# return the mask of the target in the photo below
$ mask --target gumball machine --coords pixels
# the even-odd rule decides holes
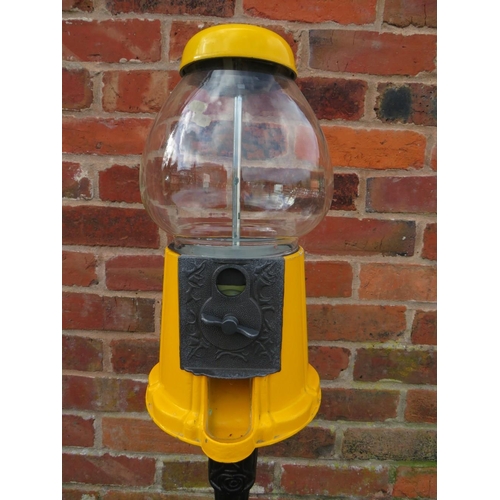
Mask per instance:
[[[209,459],[209,479],[217,499],[247,499],[256,475],[257,449],[283,440],[302,430],[314,417],[320,405],[320,378],[308,361],[304,253],[297,240],[314,228],[324,217],[332,200],[333,178],[327,147],[317,119],[295,82],[296,68],[292,50],[285,40],[270,30],[251,25],[233,24],[212,27],[199,32],[186,44],[180,66],[181,80],[160,111],[147,140],[141,164],[140,183],[143,203],[153,220],[170,235],[172,243],[166,248],[159,362],[150,373],[146,398],[147,410],[162,431],[201,448]]]

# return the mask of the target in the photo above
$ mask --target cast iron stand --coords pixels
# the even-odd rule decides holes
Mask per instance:
[[[257,464],[257,449],[255,449],[250,456],[241,461],[233,463],[223,463],[215,461],[209,458],[208,465],[209,479],[210,483],[214,489],[215,496],[215,500],[249,500],[249,492],[255,481]]]

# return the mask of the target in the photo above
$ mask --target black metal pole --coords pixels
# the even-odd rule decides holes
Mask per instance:
[[[250,456],[241,461],[233,463],[223,463],[215,461],[209,458],[208,464],[209,480],[211,485],[214,489],[215,496],[215,500],[248,500],[250,490],[255,481],[256,475],[258,450],[256,448]]]

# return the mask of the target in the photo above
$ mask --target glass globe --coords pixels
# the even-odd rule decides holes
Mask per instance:
[[[298,238],[311,231],[322,219],[329,209],[333,192],[333,174],[324,137],[314,113],[292,78],[292,73],[281,65],[249,59],[223,58],[198,62],[188,66],[183,77],[160,111],[147,140],[142,159],[140,179],[142,200],[152,219],[173,237],[173,248],[180,253],[209,254],[213,251],[220,255],[221,250],[230,255],[267,255],[288,253],[296,250]]]

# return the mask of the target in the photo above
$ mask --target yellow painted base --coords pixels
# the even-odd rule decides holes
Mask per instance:
[[[308,362],[308,351],[305,294],[304,253],[302,247],[296,252],[285,257],[285,267],[281,371],[271,375],[249,379],[220,379],[194,375],[180,368],[179,314],[178,305],[178,253],[166,249],[160,353],[159,363],[151,370],[146,396],[147,409],[154,422],[165,432],[184,441],[201,447],[207,456],[218,462],[237,462],[249,456],[255,448],[273,444],[292,436],[303,428],[313,419],[319,408],[321,396],[319,375]]]

